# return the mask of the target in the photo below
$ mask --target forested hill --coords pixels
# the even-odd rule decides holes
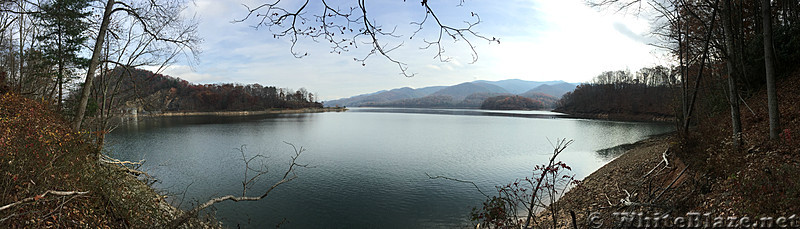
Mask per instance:
[[[257,84],[244,85],[231,83],[219,84],[194,84],[182,79],[155,73],[146,70],[118,68],[98,77],[99,82],[93,86],[95,101],[114,101],[113,107],[136,108],[141,111],[154,112],[185,112],[198,111],[202,112],[217,111],[254,111],[275,108],[288,108],[295,109],[299,108],[322,107],[322,103],[316,101],[315,95],[302,88],[298,90],[292,90]],[[77,96],[71,95],[72,99]],[[93,104],[98,106],[103,104]]]
[[[667,121],[675,118],[675,99],[678,92],[677,82],[678,81],[669,69],[657,67],[658,68],[644,68],[634,73],[626,70],[604,72],[596,77],[593,83],[580,84],[574,91],[565,94],[558,103],[557,112],[565,113],[581,117],[623,120],[652,121]]]
[[[500,110],[534,110],[543,109],[545,106],[543,102],[529,98],[516,95],[507,95],[503,96],[497,96],[488,98],[481,104],[481,109]]]
[[[554,107],[557,100],[564,94],[574,89],[577,84],[560,81],[528,81],[515,79],[496,81],[487,81],[481,80],[449,86],[437,86],[415,89],[406,87],[382,91],[324,102],[326,106],[347,106],[398,107],[433,108],[480,108],[486,99],[495,96],[503,96],[518,95],[543,103],[542,109]]]

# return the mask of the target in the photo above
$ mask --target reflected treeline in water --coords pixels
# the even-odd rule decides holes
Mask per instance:
[[[354,109],[350,109],[349,112],[358,112],[381,113],[398,113],[421,114],[453,115],[487,116],[513,117],[530,118],[556,118],[565,116],[565,114],[547,111],[534,110],[532,111],[515,111],[493,110],[458,109],[438,109],[416,108],[356,108]]]
[[[639,142],[635,142],[637,143],[623,144],[612,147],[601,149],[596,151],[597,155],[603,159],[609,161],[621,155],[627,151],[632,149],[636,147]],[[647,138],[651,138],[665,135],[671,133],[671,131],[663,133],[650,135],[647,135]]]
[[[178,126],[191,125],[220,124],[242,123],[251,122],[260,122],[266,120],[284,120],[301,121],[307,120],[315,113],[299,113],[297,114],[273,114],[230,116],[209,115],[187,116],[154,117],[140,116],[127,116],[118,118],[113,122],[116,126],[125,128],[117,128],[118,130],[127,131],[137,131],[158,128],[165,128]]]
[[[610,160],[619,156],[625,152],[635,147],[637,143],[634,143],[630,144],[624,144],[608,148],[602,149],[596,151],[597,155],[606,160]]]
[[[542,111],[503,111],[452,109],[426,109],[356,108],[346,112],[249,116],[201,116],[140,118],[123,123],[106,138],[108,147],[115,158],[133,161],[146,160],[141,169],[160,180],[154,187],[173,193],[185,193],[185,200],[204,200],[221,195],[241,193],[243,157],[238,148],[245,144],[247,157],[259,154],[268,157],[264,163],[272,171],[284,171],[295,151],[283,142],[289,142],[308,150],[298,162],[314,167],[297,171],[298,178],[274,190],[266,200],[248,203],[232,203],[216,206],[217,219],[231,227],[262,228],[273,226],[288,218],[288,228],[462,228],[470,225],[468,215],[473,207],[480,206],[486,198],[472,186],[445,180],[431,180],[425,173],[473,181],[481,190],[488,191],[530,175],[532,167],[549,161],[552,141],[564,138],[575,140],[558,159],[571,166],[578,179],[590,174],[609,160],[596,151],[641,140],[650,135],[671,132],[674,128],[667,124],[621,122],[565,118],[557,113]],[[255,187],[268,187],[280,177],[280,172],[265,174]]]

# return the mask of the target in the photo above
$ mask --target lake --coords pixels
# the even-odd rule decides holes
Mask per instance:
[[[295,151],[285,141],[308,150],[298,158],[298,163],[309,164],[310,168],[299,168],[296,172],[298,178],[277,188],[265,199],[255,202],[226,202],[216,205],[213,212],[218,220],[231,228],[265,228],[277,225],[288,228],[439,228],[470,227],[468,216],[472,208],[480,205],[485,198],[472,185],[440,179],[429,179],[426,173],[473,181],[486,193],[494,193],[494,186],[507,184],[517,178],[530,177],[534,165],[546,163],[553,149],[549,142],[562,138],[575,140],[561,155],[559,159],[570,165],[578,178],[583,178],[615,157],[600,150],[644,139],[648,136],[673,131],[671,124],[619,122],[563,118],[557,113],[541,111],[511,111],[358,108],[345,112],[271,115],[232,117],[182,117],[140,118],[136,121],[124,122],[107,137],[107,148],[112,157],[125,160],[147,160],[142,169],[160,180],[154,186],[175,196],[169,199],[187,209],[200,201],[228,194],[241,195],[244,165],[239,147],[244,145],[247,156],[259,154],[266,156],[265,166],[270,170],[246,194],[254,196],[260,195],[283,175]],[[258,163],[252,162],[250,167],[259,167]]]

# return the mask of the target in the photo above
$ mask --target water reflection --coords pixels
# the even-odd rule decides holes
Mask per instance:
[[[547,111],[540,111],[536,110],[530,111],[515,111],[493,110],[462,109],[439,109],[417,108],[354,108],[349,110],[349,112],[358,112],[381,113],[398,113],[421,114],[453,115],[491,116],[512,117],[537,118],[555,118],[561,116],[565,116],[565,114]]]
[[[189,125],[202,125],[221,124],[244,123],[275,122],[294,122],[301,123],[310,119],[316,113],[300,113],[298,114],[272,114],[241,116],[218,116],[208,115],[186,116],[155,117],[145,116],[137,116],[121,117],[116,121],[119,127],[117,132],[137,132],[151,129],[175,127]]]
[[[300,161],[317,167],[298,171],[299,178],[275,190],[267,200],[250,203],[227,203],[217,206],[217,217],[230,227],[270,228],[287,218],[291,228],[449,228],[466,226],[470,209],[480,204],[484,197],[470,185],[442,180],[429,180],[425,173],[472,180],[482,189],[487,191],[518,178],[529,176],[534,165],[544,162],[552,151],[547,139],[566,138],[576,140],[560,157],[582,178],[610,160],[597,150],[639,141],[649,135],[672,131],[671,125],[613,122],[558,118],[559,114],[536,111],[506,112],[473,110],[373,109],[354,109],[343,113],[288,114],[239,117],[192,117],[144,118],[121,126],[107,137],[109,146],[120,159],[149,161],[143,168],[163,181],[155,186],[175,193],[187,191],[186,201],[203,200],[220,195],[241,193],[241,155],[234,148],[247,144],[249,155],[262,154],[269,156],[268,167],[276,173],[266,177],[253,187],[263,187],[275,181],[276,174],[285,169],[293,152],[283,141],[287,141],[309,149]]]

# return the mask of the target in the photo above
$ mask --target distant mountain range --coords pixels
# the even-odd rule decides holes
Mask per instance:
[[[438,108],[452,107],[465,108],[478,108],[489,97],[517,95],[543,102],[546,107],[551,107],[565,94],[575,89],[578,84],[561,81],[529,81],[514,79],[497,81],[487,81],[483,80],[468,82],[450,86],[435,86],[416,89],[408,87],[387,90],[324,102],[324,106],[340,106],[357,107],[362,106],[385,107],[415,107]]]

